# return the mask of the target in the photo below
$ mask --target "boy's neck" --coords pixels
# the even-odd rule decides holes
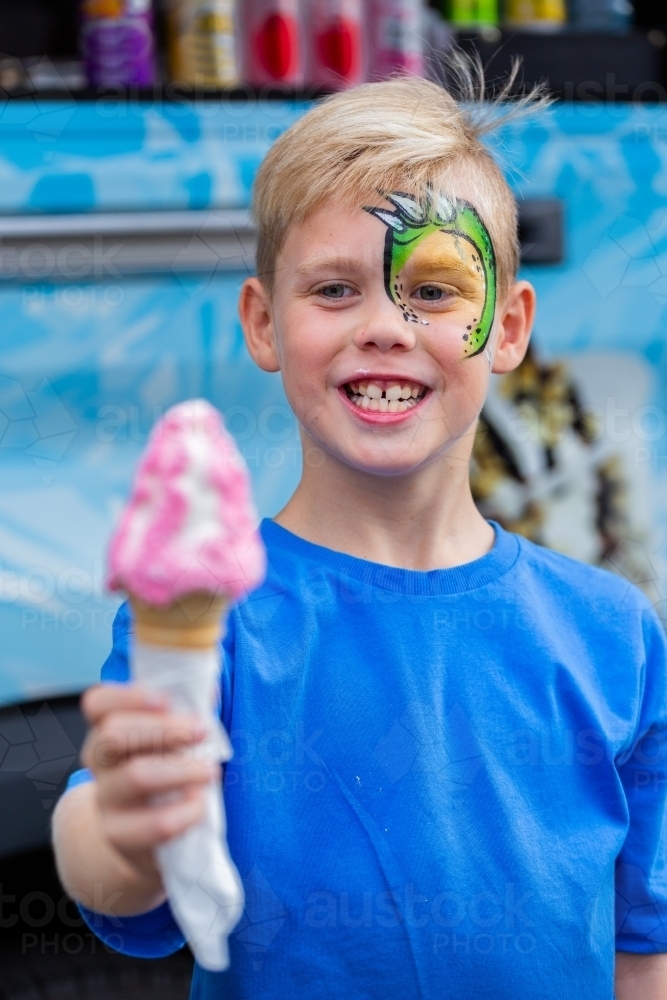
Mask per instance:
[[[445,455],[410,474],[399,476],[370,474],[357,470],[325,452],[303,435],[304,469],[299,486],[286,506],[274,519],[280,526],[313,543],[381,564],[416,570],[429,570],[461,565],[481,557],[493,547],[494,531],[476,508],[470,491],[468,470],[471,441],[461,440]],[[317,456],[315,463],[309,463],[308,454]]]

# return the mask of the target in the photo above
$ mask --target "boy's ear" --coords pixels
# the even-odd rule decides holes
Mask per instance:
[[[246,279],[241,289],[239,300],[239,314],[248,350],[255,363],[266,372],[276,372],[280,370],[280,361],[276,345],[270,298],[262,282],[256,276]]]
[[[522,361],[526,353],[534,320],[536,304],[536,294],[532,285],[526,281],[519,281],[512,286],[499,311],[492,369],[494,373],[503,374],[514,370]]]

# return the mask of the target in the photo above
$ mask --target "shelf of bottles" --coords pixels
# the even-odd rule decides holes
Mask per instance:
[[[633,30],[634,11],[630,0],[431,0],[251,0],[81,0],[76,18],[78,59],[0,57],[0,88],[11,97],[37,92],[63,92],[83,96],[114,86],[137,94],[156,93],[178,99],[177,87],[203,94],[247,94],[249,90],[266,96],[328,92],[404,72],[442,78],[444,57],[454,42],[479,50],[484,62],[494,58],[493,72],[504,71],[515,54],[524,62],[523,84],[546,80],[558,97],[590,99],[592,91],[580,92],[590,60],[600,63],[601,71],[587,74],[595,84],[605,66],[614,78],[614,99],[628,99],[640,84],[655,83],[655,96],[646,99],[662,99],[667,34],[658,25],[650,30]],[[580,73],[576,66],[580,52],[583,60]],[[590,33],[597,33],[592,47]]]

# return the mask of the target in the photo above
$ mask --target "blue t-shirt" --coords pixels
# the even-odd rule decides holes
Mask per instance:
[[[231,968],[222,974],[195,969],[192,997],[202,1000],[290,1000],[317,995],[328,1000],[399,998],[474,1000],[612,1000],[614,949],[645,953],[667,951],[667,664],[665,635],[647,599],[627,581],[534,545],[495,526],[495,545],[486,556],[460,567],[424,572],[387,567],[316,546],[269,521],[262,522],[270,569],[265,583],[232,611],[224,644],[221,715],[236,750],[223,779],[230,850],[245,884],[246,909],[230,940]],[[83,911],[92,928],[118,950],[148,956],[166,955],[184,942],[167,904],[149,914],[118,920]],[[122,606],[115,622],[113,651],[103,669],[103,680],[128,679],[129,608]]]

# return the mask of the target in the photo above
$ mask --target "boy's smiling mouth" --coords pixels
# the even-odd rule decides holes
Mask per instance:
[[[409,378],[398,377],[388,378],[372,377],[346,382],[339,387],[340,392],[359,414],[372,419],[381,416],[402,416],[419,405],[431,391],[426,385]]]

